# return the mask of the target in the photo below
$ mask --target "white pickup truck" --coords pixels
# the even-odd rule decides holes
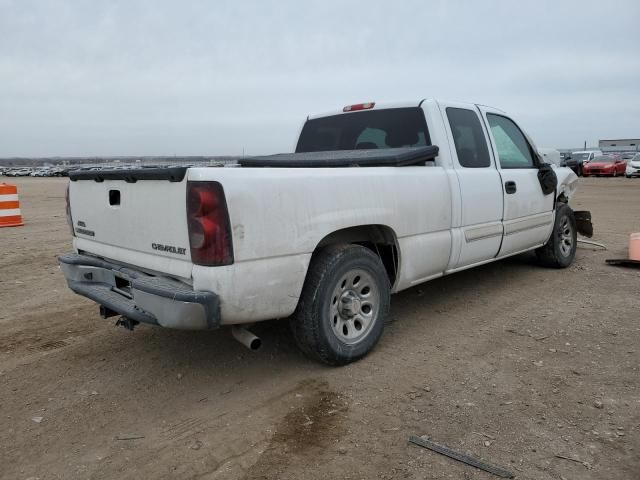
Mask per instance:
[[[236,168],[153,168],[71,172],[68,193],[68,218],[72,227],[74,252],[58,258],[70,289],[99,303],[102,317],[121,315],[119,323],[131,329],[139,322],[179,329],[212,329],[232,324],[235,337],[255,348],[260,341],[241,325],[269,319],[289,318],[296,341],[307,355],[334,366],[364,357],[380,339],[389,310],[391,294],[432,279],[534,249],[544,265],[567,268],[575,257],[577,229],[588,230],[590,216],[585,211],[578,222],[568,202],[577,187],[577,177],[570,169],[545,166],[529,136],[502,111],[481,105],[428,100],[381,106],[371,103],[347,106],[341,111],[306,118],[294,153],[242,159]]]

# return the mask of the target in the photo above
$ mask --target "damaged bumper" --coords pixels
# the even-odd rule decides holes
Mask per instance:
[[[212,292],[202,291],[194,291],[190,286],[171,278],[154,276],[92,256],[76,254],[66,254],[57,258],[71,290],[94,301],[100,305],[103,316],[121,315],[136,322],[158,325],[169,328],[196,330],[216,328],[220,326],[220,306],[218,296]]]
[[[591,211],[574,211],[574,215],[576,222],[577,232],[590,239],[593,235],[593,228],[591,215]]]

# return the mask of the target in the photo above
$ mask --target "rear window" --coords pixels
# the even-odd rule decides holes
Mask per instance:
[[[474,111],[466,109],[450,107],[446,109],[458,159],[461,166],[469,168],[476,168],[489,167],[491,162],[487,145],[481,125],[477,115]]]
[[[378,149],[431,145],[422,109],[417,107],[362,111],[308,120],[303,127],[295,152],[333,151],[337,150]]]

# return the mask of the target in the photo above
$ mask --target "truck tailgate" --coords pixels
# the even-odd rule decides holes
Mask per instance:
[[[116,176],[92,177],[88,175],[72,175],[69,190],[69,198],[73,225],[78,249],[114,260],[173,275],[190,277],[192,265],[190,259],[189,240],[186,216],[186,177],[180,181],[152,179],[120,179]]]

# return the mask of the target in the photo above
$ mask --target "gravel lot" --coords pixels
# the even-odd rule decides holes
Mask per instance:
[[[573,267],[562,271],[538,268],[529,254],[447,277],[393,296],[392,322],[375,352],[355,365],[334,369],[307,360],[296,349],[285,322],[268,322],[255,328],[265,342],[262,350],[253,354],[231,339],[229,332],[193,333],[142,327],[131,333],[99,318],[96,305],[68,291],[55,257],[70,250],[70,235],[64,212],[65,179],[3,179],[18,186],[26,226],[0,231],[0,479],[138,479],[142,478],[255,479],[425,479],[489,479],[498,478],[407,443],[410,434],[429,435],[433,440],[512,470],[519,479],[640,479],[640,271],[606,266],[604,259],[626,256],[628,233],[640,230],[640,179],[583,178],[573,208],[592,210],[597,239],[610,247],[607,252],[580,247]]]

